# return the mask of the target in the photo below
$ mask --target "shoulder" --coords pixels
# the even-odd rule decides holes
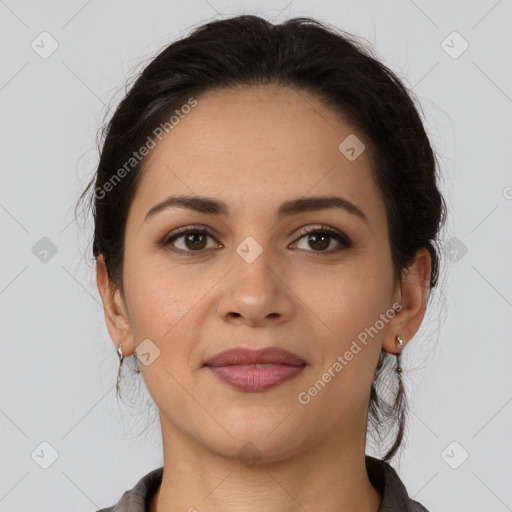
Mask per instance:
[[[410,498],[404,485],[393,467],[388,463],[379,459],[366,455],[365,459],[368,475],[371,483],[377,489],[381,495],[381,506],[378,512],[429,512],[424,506]]]
[[[151,471],[138,480],[134,487],[124,492],[120,500],[115,505],[95,511],[97,512],[148,512],[147,504],[159,489],[162,480],[163,472],[163,466]]]

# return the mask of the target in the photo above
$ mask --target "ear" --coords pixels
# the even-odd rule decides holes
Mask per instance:
[[[115,287],[109,278],[103,253],[97,257],[96,268],[96,276],[98,289],[102,299],[106,323],[109,334],[117,349],[121,343],[122,344],[124,356],[129,356],[134,352],[135,348],[131,331],[128,313],[121,290]]]
[[[397,283],[396,297],[396,301],[403,306],[395,315],[393,319],[389,322],[385,337],[383,341],[383,350],[392,354],[399,354],[419,329],[425,313],[427,296],[430,285],[431,265],[431,259],[430,254],[427,248],[422,248],[417,251],[414,262],[408,268],[403,270],[401,283]],[[406,342],[403,347],[397,347],[395,339],[399,334]]]

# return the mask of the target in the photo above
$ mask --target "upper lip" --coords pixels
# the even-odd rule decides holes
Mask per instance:
[[[287,365],[302,366],[306,364],[304,360],[292,353],[277,347],[269,347],[261,349],[251,349],[243,347],[228,349],[216,354],[205,362],[205,366],[224,366],[254,364],[264,364],[269,363]]]

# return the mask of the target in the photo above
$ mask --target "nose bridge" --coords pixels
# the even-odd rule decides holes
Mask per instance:
[[[225,318],[231,316],[242,317],[253,323],[261,322],[267,317],[287,317],[291,312],[292,306],[287,288],[283,283],[281,278],[276,255],[270,246],[272,237],[265,235],[265,230],[259,230],[260,235],[255,234],[262,240],[262,244],[254,237],[250,235],[243,239],[234,249],[232,256],[232,263],[233,267],[219,303],[219,315]]]
[[[270,212],[264,197],[260,197],[252,201],[254,208],[250,210],[247,203],[241,195],[239,205],[235,213],[233,211],[233,218],[235,222],[235,231],[241,239],[234,241],[234,252],[233,256],[235,264],[242,263],[249,266],[254,265],[262,272],[265,265],[270,265],[274,251],[272,246],[275,232],[272,228],[273,219],[269,217]],[[237,257],[242,261],[238,262]]]
[[[251,288],[258,287],[268,287],[275,288],[275,276],[272,270],[272,262],[276,260],[273,256],[273,251],[270,245],[270,237],[260,234],[258,237],[261,243],[254,237],[250,235],[246,237],[236,246],[232,257],[233,261],[237,284],[242,285],[246,282]],[[277,291],[273,290],[274,294]]]

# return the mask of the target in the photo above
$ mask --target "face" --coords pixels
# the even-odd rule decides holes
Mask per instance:
[[[130,334],[123,342],[125,353],[136,349],[146,386],[159,409],[164,438],[184,437],[204,448],[224,456],[233,456],[250,441],[266,460],[278,460],[329,441],[336,442],[364,434],[371,383],[384,340],[392,335],[393,304],[400,301],[400,290],[394,281],[384,201],[371,173],[370,143],[365,136],[312,96],[286,88],[260,86],[238,91],[217,91],[197,98],[198,104],[152,149],[127,217],[123,277],[124,295],[117,294]],[[240,389],[222,380],[205,363],[217,353],[234,347],[258,348],[277,347],[295,355],[305,363],[289,379],[266,389]],[[212,200],[205,212],[175,204],[147,215],[150,210],[171,196],[198,196]],[[358,157],[338,147],[346,137],[355,135],[366,147]],[[338,206],[303,200],[338,196]],[[300,199],[295,208],[281,208]],[[190,227],[190,233],[177,232]]]

